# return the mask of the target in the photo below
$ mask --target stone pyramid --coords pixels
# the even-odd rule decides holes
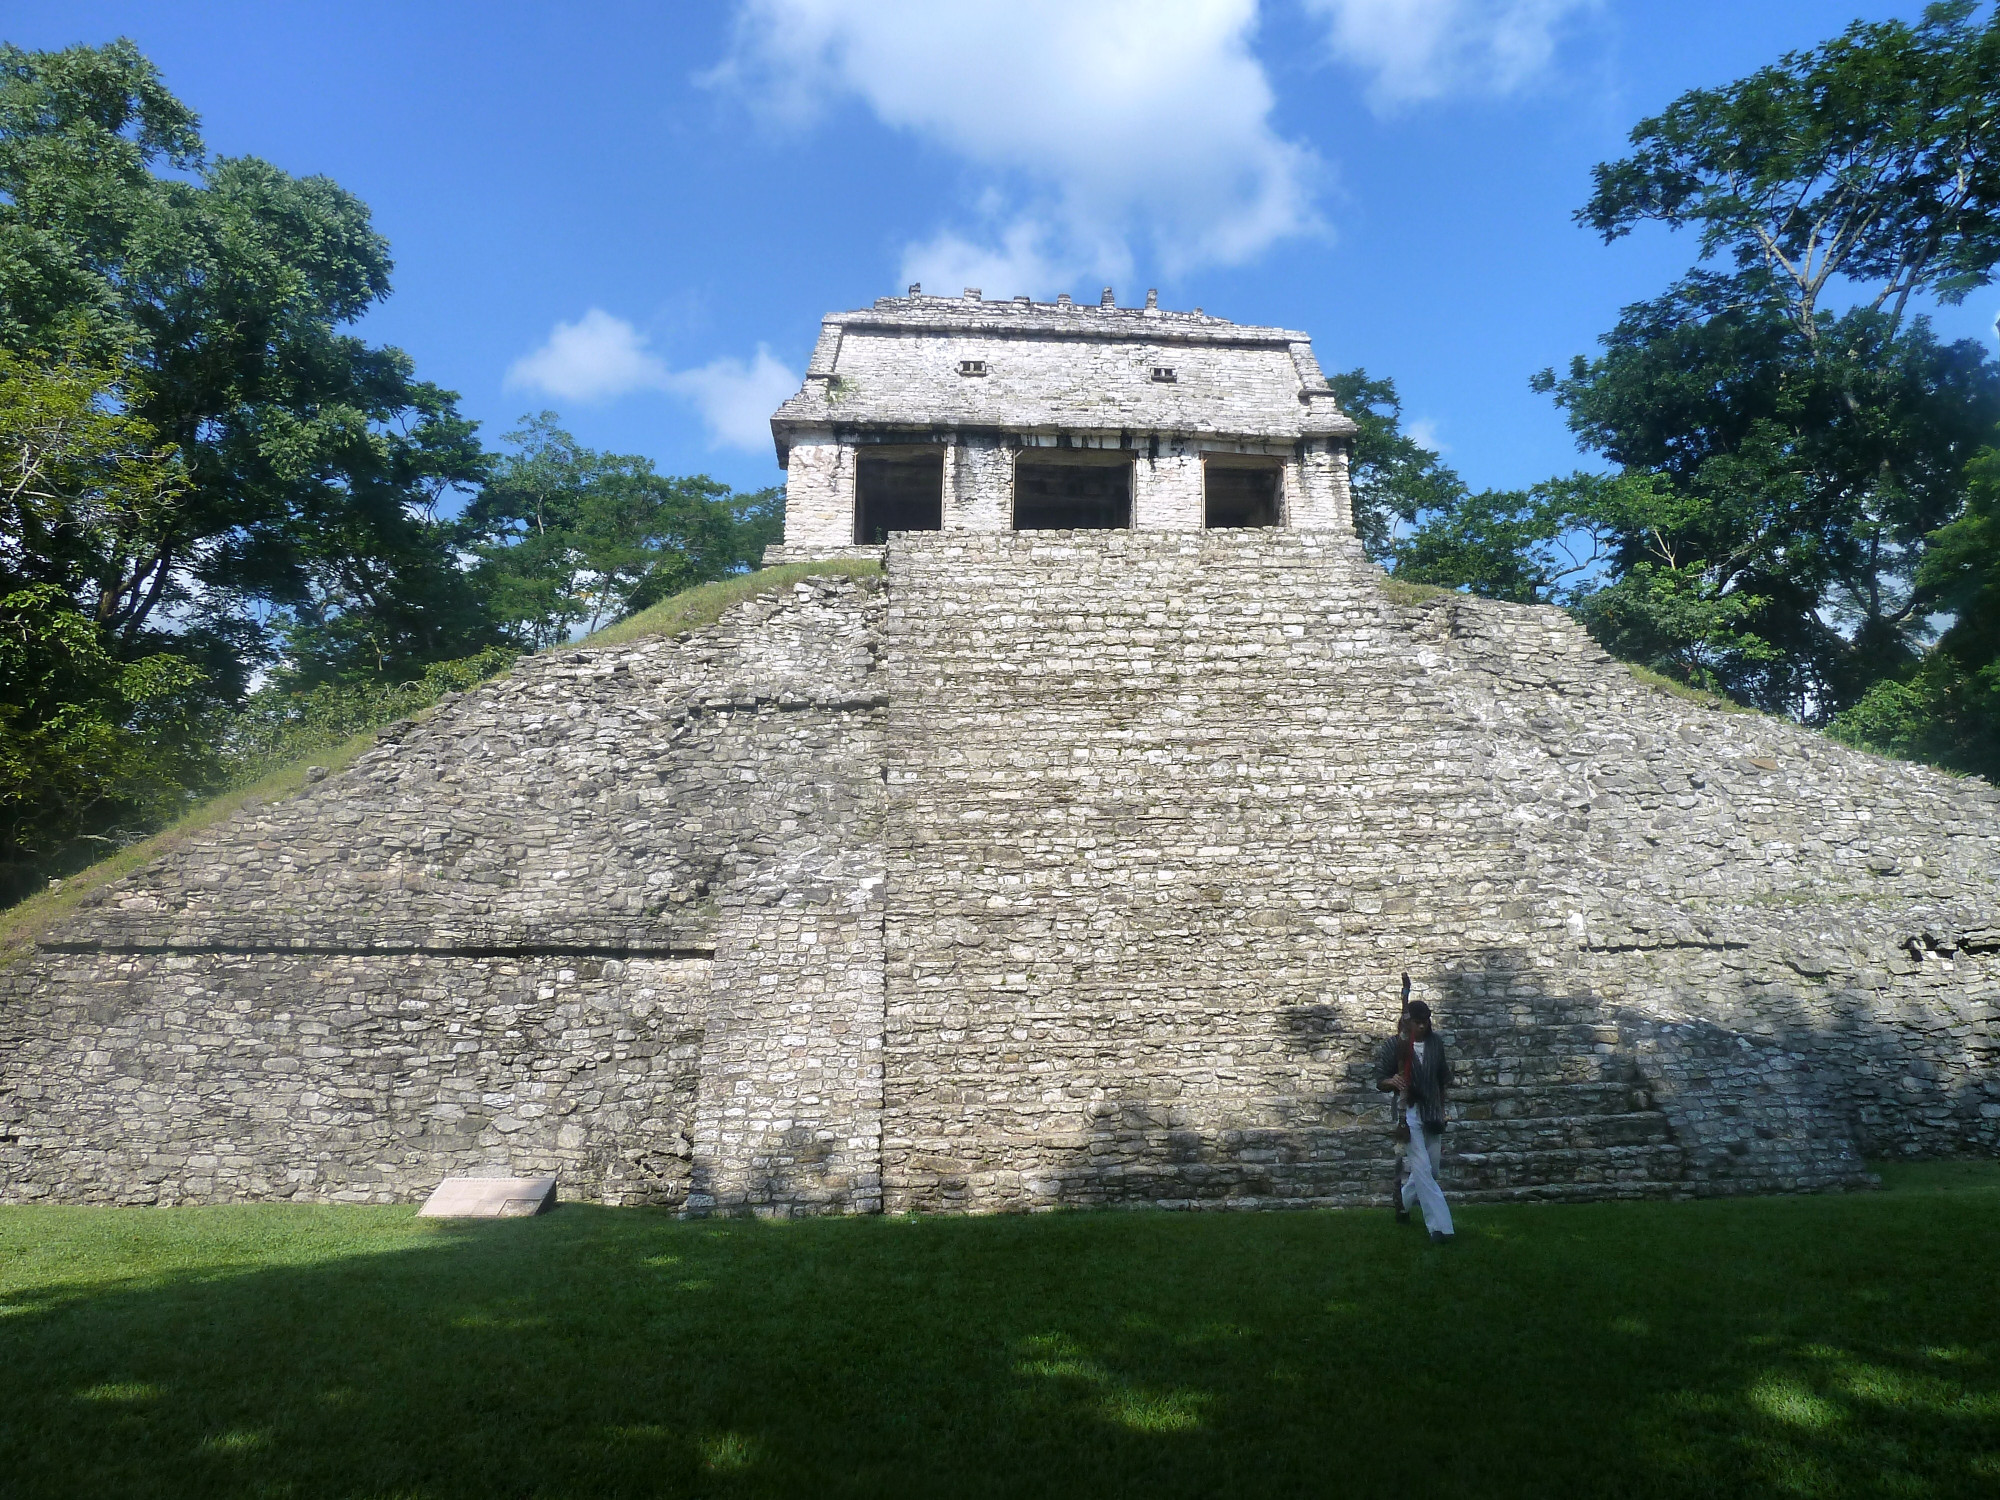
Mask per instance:
[[[1608,658],[1562,613],[1394,589],[1342,533],[1273,530],[895,535],[880,578],[816,577],[685,636],[550,653],[391,732],[349,769],[208,831],[103,891],[0,981],[0,1202],[416,1201],[447,1175],[558,1176],[564,1197],[723,1212],[986,1210],[1109,1204],[1239,1207],[1383,1202],[1392,1172],[1387,1111],[1368,1074],[1408,971],[1459,1062],[1443,1184],[1457,1198],[1582,1198],[1838,1188],[1865,1183],[1864,1157],[1999,1150],[2000,796],[1984,784],[1856,752],[1785,722],[1663,694]]]

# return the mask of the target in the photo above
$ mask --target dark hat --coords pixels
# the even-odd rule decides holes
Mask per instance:
[[[1410,1019],[1420,1021],[1428,1024],[1431,1019],[1431,1012],[1427,1003],[1421,1000],[1413,1000],[1407,1005],[1406,1016]]]

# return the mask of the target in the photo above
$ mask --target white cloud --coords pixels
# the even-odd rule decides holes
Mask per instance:
[[[1446,445],[1440,440],[1438,424],[1434,419],[1424,418],[1409,422],[1405,427],[1405,434],[1420,446],[1437,453],[1447,452]]]
[[[775,120],[806,123],[840,100],[857,97],[884,123],[949,151],[983,174],[988,191],[974,227],[949,227],[905,252],[906,269],[952,290],[973,283],[996,297],[1067,289],[1082,274],[1129,275],[1143,252],[1170,274],[1200,265],[1243,263],[1286,237],[1322,231],[1311,194],[1321,166],[1309,146],[1280,137],[1270,124],[1274,90],[1249,45],[1256,23],[1256,0],[858,0],[741,0],[733,54],[709,81],[738,89]]]
[[[1599,7],[1600,0],[1303,0],[1307,9],[1325,20],[1334,54],[1373,74],[1367,97],[1378,112],[1457,94],[1505,95],[1515,92],[1548,71],[1565,27]]]
[[[708,426],[714,443],[753,451],[768,448],[772,441],[770,419],[775,409],[800,388],[802,377],[773,356],[761,343],[752,362],[730,357],[719,358],[700,368],[668,375],[665,388],[694,402]]]
[[[627,394],[637,390],[662,388],[668,372],[665,365],[645,348],[645,339],[631,324],[593,307],[574,323],[558,322],[544,345],[511,365],[505,383],[511,389],[536,389],[563,400],[590,401]]]
[[[1021,292],[1046,294],[1057,287],[1068,287],[1087,269],[1051,246],[1049,228],[1031,219],[1022,219],[997,230],[997,242],[978,243],[952,231],[943,231],[931,240],[905,247],[901,269],[902,281],[927,283],[933,291],[951,294],[965,287],[977,287],[1003,297]]]
[[[647,339],[631,323],[593,307],[574,323],[558,322],[544,345],[511,365],[504,384],[510,389],[532,389],[563,400],[589,402],[645,391],[671,394],[690,401],[702,415],[714,445],[757,450],[770,444],[769,418],[773,410],[799,387],[801,378],[760,343],[752,361],[725,356],[693,370],[675,371],[647,347]]]

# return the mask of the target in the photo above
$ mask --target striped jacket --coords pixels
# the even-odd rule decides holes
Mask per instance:
[[[1426,1132],[1446,1130],[1445,1095],[1453,1081],[1451,1061],[1445,1044],[1434,1028],[1424,1043],[1424,1055],[1413,1068],[1410,1092],[1407,1100],[1397,1097],[1393,1102],[1393,1119],[1398,1126],[1403,1123],[1405,1104],[1415,1105]],[[1395,1076],[1400,1070],[1400,1038],[1392,1037],[1383,1043],[1377,1054],[1375,1077],[1379,1080]]]

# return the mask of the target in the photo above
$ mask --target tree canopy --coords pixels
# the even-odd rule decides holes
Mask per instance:
[[[686,588],[759,563],[764,546],[783,532],[777,490],[741,496],[708,476],[662,477],[647,458],[590,451],[563,429],[555,412],[527,416],[504,440],[516,449],[495,462],[488,481],[465,511],[456,534],[479,558],[476,580],[486,590],[495,619],[525,646],[542,647],[561,641],[576,627],[592,630]]]
[[[1979,558],[1980,455],[2000,429],[2000,368],[1980,343],[1939,339],[1922,307],[1955,301],[1990,281],[2000,260],[2000,21],[1969,2],[1932,5],[1918,22],[1865,23],[1721,88],[1691,91],[1633,129],[1629,157],[1600,166],[1579,222],[1612,241],[1647,222],[1696,233],[1696,265],[1659,296],[1626,308],[1597,355],[1534,378],[1563,410],[1582,448],[1609,467],[1517,492],[1458,495],[1413,516],[1387,550],[1401,574],[1490,594],[1568,604],[1612,652],[1684,681],[1888,747],[1927,744],[1944,763],[1972,769],[1969,687],[1990,660],[1964,611]],[[1955,721],[1916,726],[1917,704]]]
[[[415,378],[409,357],[342,331],[388,292],[391,260],[364,204],[325,177],[295,177],[255,157],[209,158],[195,118],[130,42],[44,53],[0,47],[0,343],[20,359],[67,359],[113,374],[107,386],[116,409],[174,452],[179,479],[150,506],[89,532],[90,557],[69,546],[80,597],[125,653],[144,649],[148,633],[172,632],[188,648],[205,639],[219,689],[234,690],[249,670],[338,613],[379,662],[412,662],[459,654],[490,639],[456,597],[446,537],[422,519],[447,491],[484,478],[484,456],[452,393]]]
[[[1990,280],[2000,253],[2000,161],[1991,146],[2000,129],[2000,20],[1977,21],[1975,0],[1929,5],[1919,22],[1858,23],[1822,47],[1790,54],[1726,88],[1690,91],[1631,131],[1632,156],[1594,169],[1595,192],[1576,218],[1612,241],[1646,220],[1698,231],[1701,257],[1723,261],[1759,301],[1778,300],[1809,345],[1819,341],[1821,300],[1837,280],[1862,289],[1868,311],[1888,311],[1893,327],[1917,292],[1951,304]]]
[[[44,53],[0,47],[0,902],[162,823],[193,799],[499,670],[517,651],[550,644],[755,561],[782,530],[782,490],[739,496],[707,476],[663,477],[644,459],[589,452],[545,413],[511,436],[516,451],[489,455],[451,392],[419,378],[405,353],[361,340],[352,324],[389,293],[392,261],[364,203],[324,176],[294,176],[256,158],[209,156],[197,120],[130,41]]]

